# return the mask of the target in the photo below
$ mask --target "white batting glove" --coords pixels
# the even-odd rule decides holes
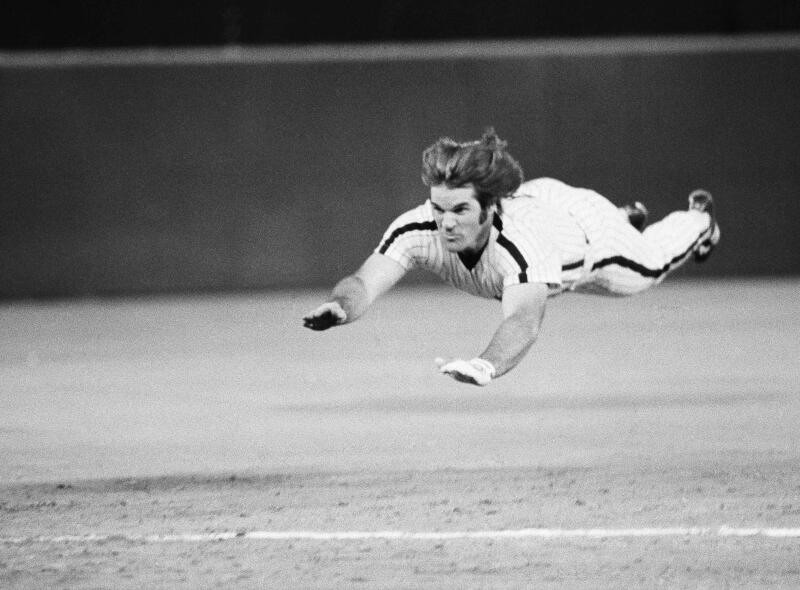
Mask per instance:
[[[496,373],[495,368],[492,363],[481,358],[476,357],[470,360],[455,359],[447,360],[440,358],[434,359],[441,373],[449,376],[458,381],[472,384],[480,386],[484,386],[490,383]]]
[[[325,302],[303,318],[304,326],[313,330],[321,331],[346,322],[347,318],[347,314],[338,302]]]

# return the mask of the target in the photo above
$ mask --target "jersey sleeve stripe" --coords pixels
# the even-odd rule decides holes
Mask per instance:
[[[435,221],[427,221],[425,222],[416,222],[407,224],[397,228],[392,232],[388,238],[386,238],[379,248],[379,254],[385,254],[388,249],[395,240],[401,235],[408,232],[418,230],[438,230]]]
[[[502,233],[503,227],[502,221],[498,215],[494,215],[493,226],[498,230],[497,243],[499,245],[506,249],[520,268],[519,279],[521,283],[527,282],[527,272],[528,264],[524,257],[517,247]]]

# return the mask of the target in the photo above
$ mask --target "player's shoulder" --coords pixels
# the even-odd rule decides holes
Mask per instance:
[[[552,255],[555,251],[555,237],[552,226],[560,220],[559,212],[543,198],[524,198],[514,199],[508,205],[504,204],[502,212],[496,217],[494,225],[498,232],[498,246],[503,247],[511,243],[520,251],[535,258],[542,258]]]
[[[430,202],[425,203],[403,213],[396,218],[385,231],[382,239],[376,251],[382,254],[398,251],[406,252],[431,243],[437,231],[437,227]]]
[[[544,219],[541,215],[530,216],[536,223],[528,223],[527,218],[509,214],[505,211],[495,216],[494,226],[497,231],[496,237],[492,242],[492,257],[495,266],[505,278],[504,285],[509,286],[518,282],[539,282],[556,284],[560,283],[560,258]]]
[[[549,235],[547,228],[547,214],[548,209],[532,198],[531,203],[525,203],[518,206],[504,206],[502,212],[495,216],[493,224],[499,235],[505,237],[500,239],[500,243],[509,240],[516,243],[525,244],[538,244]]]

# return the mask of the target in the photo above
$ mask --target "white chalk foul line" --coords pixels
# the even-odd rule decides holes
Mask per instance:
[[[439,541],[465,539],[524,539],[597,538],[674,537],[745,537],[800,538],[800,528],[741,528],[722,526],[717,528],[705,527],[631,528],[611,529],[592,528],[586,529],[562,529],[534,528],[511,530],[453,531],[410,532],[400,531],[236,531],[213,533],[194,533],[161,535],[99,534],[19,537],[0,537],[0,544],[55,543],[95,543],[116,541],[153,544],[162,543],[199,543],[235,540],[292,541],[307,540],[316,541],[379,540],[424,540]]]

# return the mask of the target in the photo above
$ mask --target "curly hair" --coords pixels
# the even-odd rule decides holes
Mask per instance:
[[[476,192],[476,196],[482,208],[486,209],[492,205],[500,207],[502,198],[509,196],[515,192],[522,182],[524,175],[519,164],[506,150],[507,143],[499,138],[494,129],[490,127],[484,133],[481,140],[461,143],[446,137],[441,138],[423,151],[422,158],[422,181],[427,186],[445,185],[449,188],[459,188],[471,184]]]

